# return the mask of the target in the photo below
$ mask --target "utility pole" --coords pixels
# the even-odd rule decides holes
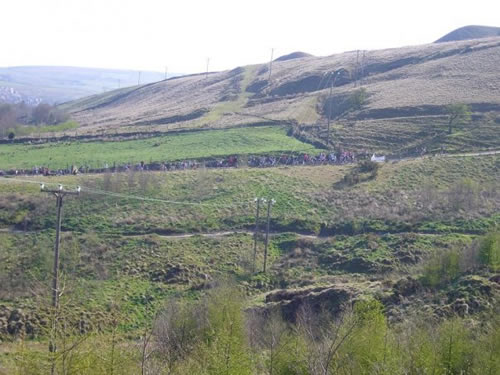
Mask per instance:
[[[54,248],[53,278],[52,283],[52,305],[55,315],[59,307],[59,258],[60,236],[62,217],[63,198],[67,195],[79,195],[81,190],[79,186],[77,187],[76,191],[65,191],[62,185],[56,190],[45,189],[44,183],[40,185],[41,191],[52,194],[56,197],[57,217],[56,226],[56,236]],[[49,351],[55,353],[56,351],[56,345],[52,338],[49,344]],[[55,324],[56,320],[54,316],[52,324],[52,328],[55,329]],[[52,366],[51,373],[54,374],[54,366]]]
[[[209,66],[210,58],[207,58],[206,69],[206,79],[208,78]]]
[[[361,59],[360,76],[360,86],[364,85],[363,84],[364,74],[365,60],[366,54],[366,50],[363,50],[362,58]]]
[[[357,51],[356,57],[355,74],[355,82],[354,87],[357,87],[359,76],[359,55],[360,51],[358,49]]]
[[[270,83],[272,71],[273,56],[274,52],[274,48],[272,48],[271,51],[271,56],[269,70],[269,76],[268,80]]]
[[[169,67],[165,66],[165,78],[164,79],[166,80],[168,76],[168,68]]]
[[[327,129],[327,146],[329,150],[330,148],[330,127],[332,108],[332,96],[333,84],[334,82],[332,81],[330,86],[328,104],[328,110]]]
[[[268,248],[268,244],[270,225],[270,216],[271,206],[275,204],[277,202],[273,199],[271,199],[266,202],[268,203],[267,210],[267,224],[265,242],[264,261],[263,268],[263,272],[266,273],[267,260]]]
[[[138,74],[138,85],[140,85],[141,75],[141,71],[139,71]]]
[[[256,269],[256,265],[257,245],[258,238],[259,224],[260,204],[260,202],[264,203],[267,201],[263,198],[256,198],[253,200],[257,203],[256,210],[256,218],[255,222],[254,239],[254,243],[253,264],[253,271],[254,273]]]
[[[332,79],[329,92],[329,96],[328,103],[329,103],[328,108],[327,130],[327,146],[329,150],[330,148],[330,124],[332,112],[332,93],[333,87],[335,84],[338,72],[336,72],[335,71],[333,81]]]

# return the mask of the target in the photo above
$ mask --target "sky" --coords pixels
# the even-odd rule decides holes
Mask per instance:
[[[500,1],[490,0],[419,0],[341,0],[204,0],[0,0],[2,19],[0,26],[1,43],[0,66],[41,65],[76,66],[121,69],[164,71],[166,66],[171,73],[193,73],[205,71],[208,58],[210,71],[230,69],[239,66],[269,61],[272,47],[276,57],[295,51],[303,51],[320,57],[351,50],[371,50],[429,43],[460,26],[473,25],[500,26]]]

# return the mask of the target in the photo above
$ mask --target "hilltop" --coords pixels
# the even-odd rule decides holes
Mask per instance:
[[[111,90],[121,87],[137,85],[139,71],[126,70],[54,66],[18,66],[16,67],[0,68],[0,99],[7,102],[16,103],[23,101],[29,104],[36,104],[40,102],[55,103],[60,103]],[[156,82],[164,79],[164,74],[159,72],[143,71],[141,75],[141,83],[147,83]]]
[[[465,40],[474,39],[494,37],[500,36],[500,27],[481,26],[475,25],[469,25],[457,29],[447,34],[436,41],[436,43]]]

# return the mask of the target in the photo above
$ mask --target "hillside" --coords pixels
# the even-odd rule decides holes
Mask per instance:
[[[90,68],[46,66],[20,66],[16,67],[0,68],[0,99],[7,102],[16,103],[22,101],[32,104],[40,102],[55,103],[60,103],[115,89],[119,87],[135,86],[138,82],[139,71]],[[144,71],[141,74],[141,83],[147,83],[156,82],[164,79],[164,73]]]
[[[268,64],[248,66],[217,73],[184,76],[125,90],[119,90],[71,102],[63,106],[81,125],[79,134],[167,131],[177,129],[222,128],[274,121],[299,124],[301,129],[316,138],[326,142],[326,115],[329,111],[328,89],[333,83],[331,114],[334,121],[331,136],[335,145],[352,149],[368,149],[384,152],[402,152],[426,146],[432,148],[444,143],[450,148],[492,148],[499,146],[500,133],[496,124],[500,107],[500,38],[434,44],[374,51],[355,51],[324,57],[310,57],[273,62],[271,82],[268,82]],[[470,105],[473,122],[485,126],[471,126],[452,137],[445,137],[447,120],[446,105],[460,102]],[[363,87],[361,102],[353,104],[352,99]]]
[[[0,370],[51,363],[45,355],[50,316],[49,299],[55,217],[54,201],[39,189],[38,180],[55,189],[60,182],[67,189],[83,186],[80,197],[65,197],[62,231],[61,276],[64,281],[64,293],[61,297],[61,330],[59,344],[82,341],[91,347],[76,345],[67,350],[83,355],[109,349],[115,334],[119,339],[120,353],[127,352],[136,364],[143,332],[152,332],[151,346],[162,345],[158,325],[171,306],[193,306],[220,293],[217,286],[227,280],[246,298],[237,309],[245,309],[245,323],[266,312],[279,311],[288,323],[296,321],[305,307],[311,320],[323,311],[338,315],[353,301],[375,300],[383,310],[383,321],[401,341],[417,325],[422,335],[448,342],[440,328],[452,323],[475,339],[463,341],[488,353],[497,351],[494,317],[500,305],[500,280],[496,269],[486,267],[476,260],[479,245],[486,241],[499,223],[499,155],[472,157],[438,157],[386,163],[367,181],[347,186],[345,177],[360,168],[356,165],[306,166],[254,169],[243,168],[186,170],[169,172],[136,171],[86,175],[0,179],[0,327],[3,354]],[[271,213],[267,271],[263,273],[265,216],[262,218],[255,265],[253,260],[255,213],[254,197],[275,198]],[[225,311],[226,304],[241,301],[233,295],[217,301],[213,311]],[[474,366],[497,366],[474,356]],[[485,344],[478,337],[482,331],[494,336]],[[90,363],[102,363],[107,356],[98,356]],[[21,353],[16,340],[21,340],[27,347]],[[148,361],[152,367],[158,357],[153,355]],[[205,311],[203,305],[196,310],[197,316]],[[138,373],[137,369],[119,373]]]
[[[486,38],[500,36],[500,27],[481,26],[473,25],[462,27],[447,34],[436,41],[435,43],[466,40],[473,39]]]
[[[321,58],[298,52],[273,60],[270,80],[270,63],[240,67],[229,71],[190,75],[122,88],[64,103],[56,107],[72,114],[71,127],[41,125],[14,129],[11,137],[0,140],[0,374],[123,374],[218,375],[489,374],[500,374],[500,46],[500,37],[373,51],[352,51]],[[53,280],[55,249],[59,251],[58,283]],[[383,163],[369,160],[373,153],[387,157]],[[61,234],[60,247],[53,247],[57,232]],[[455,120],[452,116],[454,107],[463,110]]]

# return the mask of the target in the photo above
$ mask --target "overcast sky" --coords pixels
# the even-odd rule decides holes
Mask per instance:
[[[490,0],[378,0],[324,0],[198,0],[0,0],[1,19],[0,26],[1,43],[0,66],[35,65],[62,65],[164,71],[166,64],[170,72],[190,73],[204,71],[207,57],[210,57],[210,70],[222,70],[269,60],[271,48],[275,48],[275,57],[295,51],[302,51],[322,56],[354,49],[377,49],[429,43],[456,28],[471,24],[500,26],[500,1]]]

